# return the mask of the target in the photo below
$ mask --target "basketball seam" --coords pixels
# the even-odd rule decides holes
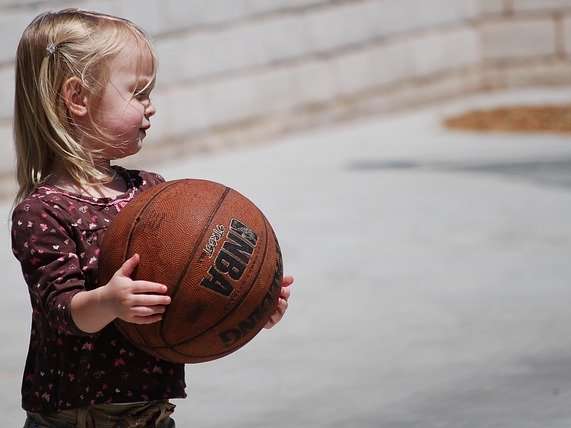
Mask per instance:
[[[166,185],[148,200],[140,209],[135,217],[135,221],[132,223],[131,228],[128,235],[127,244],[125,248],[125,251],[122,258],[124,263],[126,259],[128,253],[129,253],[128,249],[130,248],[132,235],[138,223],[138,219],[142,216],[144,212],[155,198],[167,189],[173,185],[177,183],[182,180],[172,181],[169,185]]]
[[[262,262],[259,267],[252,281],[252,285],[257,280],[260,273],[263,267],[263,262],[266,256],[268,248],[268,223],[265,217],[261,211],[257,209],[260,214],[264,220],[265,236],[265,242],[264,251],[262,257]],[[185,338],[185,339],[176,343],[169,344],[171,346],[179,346],[188,342],[192,340],[196,339],[205,334],[210,330],[216,327],[229,317],[232,312],[229,312],[215,324],[211,326],[209,326],[207,330],[201,332],[193,336]],[[251,286],[247,293],[239,300],[235,306],[239,306],[248,296],[252,290]],[[171,349],[181,355],[193,357],[191,355],[185,354],[177,350]]]
[[[129,232],[127,240],[127,244],[125,247],[125,251],[122,258],[122,264],[125,261],[130,248],[134,231],[138,223],[138,219],[144,214],[144,212],[149,206],[158,196],[169,188],[183,180],[176,180],[171,182],[158,191],[140,208],[137,214]],[[146,347],[151,347],[148,342],[140,331],[138,325],[134,323],[134,328],[139,336],[143,341]]]
[[[231,189],[227,187],[225,187],[224,191],[220,197],[218,202],[211,212],[196,242],[201,243],[210,225],[212,220],[218,211],[218,210],[226,198]],[[179,289],[182,281],[186,276],[190,268],[192,262],[200,246],[196,245],[190,255],[188,262],[184,268],[175,285],[171,294],[171,301],[174,301]],[[160,322],[159,333],[162,340],[166,347],[173,346],[177,346],[168,342],[165,337],[164,330],[164,324],[166,317],[163,317]]]

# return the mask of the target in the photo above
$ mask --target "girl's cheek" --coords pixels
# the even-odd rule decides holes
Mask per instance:
[[[132,111],[137,113],[138,114],[143,115],[145,110],[144,106],[140,101],[136,100],[134,102],[130,104],[130,109],[131,107]]]

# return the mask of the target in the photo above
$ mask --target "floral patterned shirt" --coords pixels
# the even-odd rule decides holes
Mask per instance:
[[[159,175],[143,171],[127,170],[115,165],[114,170],[123,177],[128,185],[128,191],[113,198],[95,198],[66,192],[53,186],[40,186],[14,209],[12,220],[12,250],[20,262],[30,295],[32,310],[31,336],[22,385],[22,407],[28,411],[49,412],[101,403],[121,403],[185,397],[184,365],[171,363],[151,356],[131,345],[111,323],[99,332],[92,334],[85,333],[76,326],[71,316],[70,303],[73,296],[80,291],[97,287],[97,271],[100,252],[99,244],[106,229],[118,212],[139,193],[165,180]]]

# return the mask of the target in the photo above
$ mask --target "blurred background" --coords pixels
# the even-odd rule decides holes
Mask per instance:
[[[291,306],[282,324],[233,355],[215,362],[188,367],[189,399],[177,401],[177,426],[210,427],[568,427],[571,423],[571,350],[569,344],[571,217],[571,148],[569,141],[571,85],[571,0],[162,0],[20,1],[0,0],[0,193],[2,221],[0,261],[5,277],[0,307],[4,322],[0,324],[0,409],[8,427],[24,423],[18,393],[29,333],[29,298],[9,244],[9,211],[15,188],[15,162],[11,131],[15,47],[24,28],[39,12],[77,6],[130,18],[150,33],[159,57],[158,83],[152,97],[157,109],[144,150],[121,164],[158,171],[168,179],[187,177],[207,178],[233,186],[256,202],[269,217],[282,244],[286,272],[296,276]]]
[[[23,28],[40,12],[68,7],[92,9],[129,18],[140,25],[152,36],[160,61],[159,79],[153,98],[159,113],[153,121],[152,144],[140,155],[155,162],[160,158],[171,159],[189,153],[270,140],[277,135],[335,123],[341,120],[399,110],[475,92],[542,84],[567,85],[571,80],[571,3],[564,0],[227,0],[192,1],[172,0],[13,1],[4,0],[0,4],[0,147],[0,189],[4,195],[13,191],[14,154],[10,141],[13,100],[13,66],[15,49]]]

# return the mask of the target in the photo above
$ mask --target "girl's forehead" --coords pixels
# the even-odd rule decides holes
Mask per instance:
[[[112,74],[118,73],[125,74],[134,74],[139,75],[142,77],[150,77],[154,76],[155,69],[154,64],[154,59],[147,45],[140,42],[138,43],[134,41],[127,42],[123,48],[115,57],[111,59],[109,66]]]

